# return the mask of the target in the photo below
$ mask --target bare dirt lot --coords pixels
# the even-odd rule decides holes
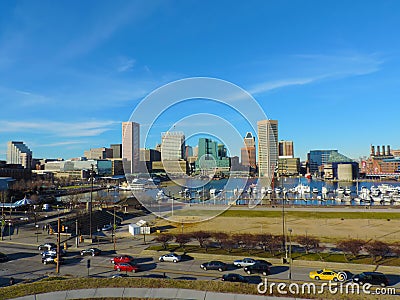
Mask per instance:
[[[400,219],[349,219],[335,218],[317,219],[307,218],[307,219],[291,217],[287,216],[285,225],[286,229],[292,228],[293,235],[310,235],[318,237],[323,241],[332,241],[347,238],[376,239],[388,242],[392,242],[400,240]],[[157,220],[156,225],[165,228],[170,228],[166,231],[171,233],[188,232],[201,230],[212,231],[218,231],[230,233],[264,233],[281,234],[283,229],[282,226],[282,218],[276,217],[232,217],[218,216],[207,221],[196,223],[184,224],[177,222],[172,222],[162,219]],[[175,220],[195,221],[197,217],[189,216],[179,216]]]

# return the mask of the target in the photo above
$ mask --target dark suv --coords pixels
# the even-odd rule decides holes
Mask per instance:
[[[375,272],[363,272],[352,277],[353,282],[363,285],[364,283],[368,283],[374,285],[379,285],[383,287],[384,287],[390,284],[387,278],[383,273]]]
[[[270,269],[268,264],[264,263],[256,263],[256,264],[249,266],[245,267],[244,270],[246,273],[250,275],[254,273],[258,273],[263,275],[266,276],[270,274]]]
[[[220,261],[209,261],[211,262],[207,262],[200,265],[201,268],[205,270],[217,270],[221,272],[226,270],[227,269],[227,265],[224,263]]]

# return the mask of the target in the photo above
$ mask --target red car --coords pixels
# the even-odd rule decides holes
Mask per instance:
[[[135,259],[131,256],[127,255],[120,255],[122,256],[118,256],[111,259],[111,262],[115,264],[120,263],[130,263]]]
[[[134,265],[132,265],[129,263],[116,263],[114,266],[114,270],[121,271],[137,272],[139,270],[138,266]]]

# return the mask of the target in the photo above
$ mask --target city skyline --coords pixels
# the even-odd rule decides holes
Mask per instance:
[[[305,160],[308,152],[314,149],[334,149],[354,159],[368,155],[370,144],[390,144],[393,149],[399,149],[400,145],[388,128],[398,128],[397,120],[399,85],[400,43],[396,36],[400,21],[396,13],[400,7],[400,3],[391,0],[383,4],[356,2],[294,2],[240,4],[201,2],[121,2],[117,5],[100,1],[94,7],[88,3],[60,3],[56,5],[49,1],[38,6],[28,2],[5,2],[0,4],[0,97],[2,105],[0,112],[0,160],[6,160],[7,141],[24,141],[33,152],[34,157],[65,158],[81,156],[85,149],[100,147],[121,142],[120,127],[122,122],[128,121],[136,105],[150,92],[168,82],[192,76],[209,76],[229,81],[240,86],[252,94],[270,119],[280,120],[279,138],[295,143],[295,156]],[[147,146],[153,148],[160,139],[159,132],[168,131],[177,119],[188,113],[204,112],[201,105],[170,110],[157,124],[158,135],[150,136]],[[198,121],[197,128],[210,132],[214,123]],[[243,138],[249,128],[233,121]],[[240,144],[230,154],[240,156]],[[223,112],[222,117],[230,119],[229,112]],[[208,108],[213,109],[213,105],[204,100]]]

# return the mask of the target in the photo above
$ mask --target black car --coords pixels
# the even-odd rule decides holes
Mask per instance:
[[[47,264],[56,264],[57,262],[57,256],[46,256],[42,257],[42,263],[46,265]],[[60,264],[63,264],[64,263],[64,259],[60,257]]]
[[[217,270],[221,272],[226,270],[227,269],[227,265],[224,263],[220,261],[212,261],[201,264],[200,267],[204,270]]]
[[[245,267],[244,270],[249,275],[254,273],[258,273],[263,275],[266,276],[270,274],[270,269],[268,264],[264,263],[256,263],[256,264],[249,266]]]
[[[101,254],[101,250],[97,248],[87,248],[89,249],[84,249],[80,251],[80,255],[82,256],[89,255],[93,256],[97,256]]]
[[[255,260],[256,263],[260,264],[264,264],[270,266],[273,264],[265,260]]]
[[[361,285],[365,284],[363,283],[368,283],[374,285],[379,285],[383,287],[384,287],[390,284],[387,278],[383,273],[375,272],[363,272],[352,277],[352,281]]]
[[[9,260],[9,258],[6,254],[2,253],[0,253],[0,262],[5,262]]]
[[[249,281],[246,278],[239,274],[231,273],[227,274],[224,274],[221,279],[222,279],[222,281],[239,282],[247,283]]]

